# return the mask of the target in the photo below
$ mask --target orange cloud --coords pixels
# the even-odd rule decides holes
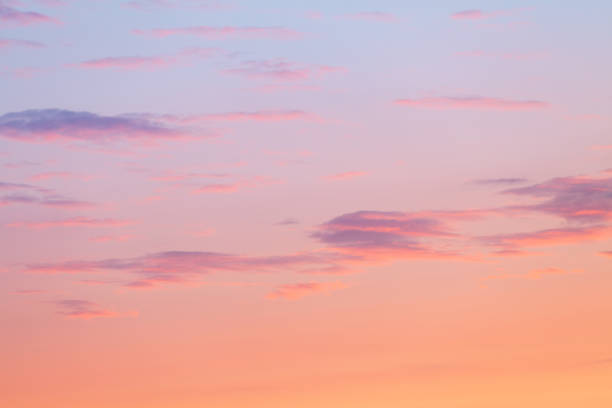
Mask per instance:
[[[327,292],[342,289],[347,287],[347,285],[341,282],[304,282],[301,283],[281,285],[267,295],[265,298],[272,299],[296,300],[303,297],[323,292]]]

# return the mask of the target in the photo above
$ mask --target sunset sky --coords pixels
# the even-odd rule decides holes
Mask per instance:
[[[115,0],[0,0],[0,406],[10,408],[408,408],[608,408],[612,406],[612,75],[612,1],[447,1]]]

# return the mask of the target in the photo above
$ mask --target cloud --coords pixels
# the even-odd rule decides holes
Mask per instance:
[[[487,18],[492,16],[492,14],[486,13],[481,10],[475,9],[471,9],[469,10],[465,10],[457,12],[451,14],[451,18],[456,19],[466,19],[471,20],[482,19]]]
[[[94,68],[99,69],[110,68],[127,69],[129,70],[145,68],[152,68],[166,66],[173,62],[172,58],[154,57],[122,56],[124,57],[109,57],[85,61],[79,64],[80,67],[85,68]]]
[[[197,188],[192,192],[197,193],[233,193],[245,188],[252,188],[274,184],[279,184],[280,180],[266,178],[259,176],[232,182],[222,183],[213,183],[204,185]]]
[[[291,225],[295,225],[299,224],[299,220],[298,220],[295,218],[286,218],[274,224],[277,225],[284,226]]]
[[[33,229],[39,229],[55,227],[114,227],[123,226],[129,224],[130,222],[125,220],[109,219],[96,219],[84,217],[75,217],[61,220],[38,222],[18,222],[7,224],[10,227],[23,227]]]
[[[196,58],[210,58],[214,56],[226,54],[222,50],[215,48],[207,48],[195,47],[187,49],[175,54],[170,55],[152,56],[126,56],[108,57],[84,61],[78,64],[78,67],[86,69],[107,69],[130,70],[148,70],[166,67],[176,64],[180,62]]]
[[[12,204],[37,204],[52,207],[77,208],[94,206],[92,203],[71,199],[63,196],[50,189],[35,186],[27,184],[6,182],[0,182],[0,191],[6,190],[14,192],[0,196],[0,206]]]
[[[38,173],[30,177],[30,179],[35,181],[51,179],[52,178],[66,178],[75,176],[75,174],[70,172],[56,171],[52,172],[48,172]]]
[[[611,257],[612,259],[612,250],[610,251],[606,251],[600,252],[600,255],[608,257]]]
[[[58,313],[69,318],[78,319],[83,319],[87,320],[97,318],[104,318],[117,317],[116,313],[102,308],[95,303],[86,300],[68,299],[53,301],[51,303],[55,304],[58,309]]]
[[[482,179],[474,180],[472,184],[487,185],[503,185],[516,184],[525,183],[529,180],[522,178],[495,178],[491,179]]]
[[[135,0],[131,1],[128,1],[122,4],[127,7],[143,11],[148,11],[157,8],[184,8],[207,9],[221,9],[231,7],[226,4],[217,1],[201,0]]]
[[[12,294],[25,295],[33,295],[46,293],[47,292],[43,290],[33,289],[20,289],[22,290],[17,290],[11,293],[14,293]]]
[[[293,270],[297,272],[306,268],[324,268],[334,266],[340,261],[348,257],[337,254],[312,252],[297,253],[279,256],[245,256],[203,251],[165,251],[134,258],[112,259],[99,260],[95,261],[77,260],[53,263],[43,263],[27,265],[24,271],[29,273],[42,274],[75,274],[109,272],[119,272],[128,276],[132,279],[125,283],[125,287],[142,289],[155,287],[168,284],[193,284],[198,282],[201,277],[212,273],[229,272],[258,273],[286,273]]]
[[[599,222],[612,219],[612,177],[602,178],[580,177],[565,177],[563,178],[556,178],[546,182],[525,187],[505,190],[505,194],[548,199],[540,203],[530,205],[514,206],[508,208],[519,210],[541,212],[558,216],[570,221],[581,222]]]
[[[502,254],[506,251],[513,252],[528,247],[536,247],[573,244],[579,242],[595,240],[606,239],[612,236],[612,230],[609,226],[597,225],[596,226],[580,227],[570,227],[546,229],[531,232],[507,234],[501,234],[486,236],[480,238],[481,242],[487,245],[496,247],[500,250]]]
[[[378,11],[369,11],[364,12],[360,12],[351,14],[347,14],[342,17],[355,20],[360,20],[380,22],[392,22],[396,20],[396,16],[392,14]]]
[[[187,123],[203,121],[217,121],[240,122],[248,121],[265,122],[274,122],[294,120],[307,120],[312,118],[312,115],[300,110],[269,110],[271,111],[235,112],[229,112],[214,114],[197,115],[193,116],[187,116],[181,119],[181,122]]]
[[[499,98],[485,97],[477,97],[429,97],[414,99],[400,99],[395,101],[396,104],[406,106],[418,108],[442,110],[453,109],[495,110],[508,111],[523,111],[543,109],[549,106],[546,102],[535,100],[511,100]]]
[[[447,250],[437,249],[427,244],[424,239],[432,238],[453,239],[457,237],[442,220],[429,216],[423,216],[417,213],[372,211],[360,211],[339,216],[319,226],[317,231],[310,235],[335,251],[356,256],[360,261],[403,259],[408,258],[448,258],[457,257],[457,254]]]
[[[326,179],[332,181],[336,181],[349,179],[364,176],[370,173],[366,172],[360,171],[348,171],[350,172],[346,172],[329,175],[324,177]]]
[[[339,72],[344,72],[345,68],[321,65],[317,66],[306,66],[291,62],[279,60],[253,60],[249,61],[243,61],[239,67],[235,68],[225,69],[223,72],[227,74],[237,75],[252,79],[267,79],[287,81],[298,81],[321,77],[330,73]]]
[[[90,238],[90,241],[97,242],[121,242],[126,241],[132,238],[133,236],[134,235],[124,234],[122,235],[106,235],[98,236]]]
[[[544,268],[534,269],[528,272],[524,273],[506,273],[491,275],[485,278],[487,280],[494,280],[517,279],[538,280],[544,277],[551,276],[568,275],[583,272],[578,270],[571,271],[559,268],[550,267]]]
[[[151,140],[188,138],[201,136],[201,132],[193,132],[182,128],[172,127],[162,121],[140,116],[127,115],[105,116],[87,112],[80,112],[56,109],[46,109],[42,110],[30,110],[8,113],[0,116],[0,136],[14,140],[30,142],[77,141],[104,142],[122,140]]]
[[[0,38],[0,48],[13,47],[39,48],[45,47],[45,45],[39,42],[34,41],[22,40],[14,39]]]
[[[469,51],[465,51],[457,52],[454,54],[461,57],[482,57],[499,58],[507,60],[527,60],[541,58],[548,56],[546,52],[540,52],[536,51],[532,52],[494,52],[479,50],[473,50]]]
[[[300,283],[282,285],[278,287],[266,296],[269,300],[270,299],[296,300],[301,298],[307,296],[323,292],[327,292],[342,289],[347,287],[347,285],[341,282],[304,282]]]
[[[149,30],[134,30],[132,33],[142,35],[150,35],[156,37],[166,37],[176,35],[190,35],[214,39],[237,38],[255,39],[260,38],[283,39],[283,40],[300,38],[301,34],[293,30],[282,27],[254,27],[256,26],[244,27],[226,26],[222,27],[204,26],[162,29],[161,28]]]
[[[0,27],[4,25],[19,25],[23,26],[41,23],[58,23],[58,21],[50,17],[40,13],[32,11],[22,11],[9,6],[6,1],[0,1]]]

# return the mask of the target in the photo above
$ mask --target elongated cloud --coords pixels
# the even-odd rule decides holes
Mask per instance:
[[[504,194],[532,197],[536,198],[545,198],[543,202],[531,205],[517,206],[511,207],[520,210],[542,212],[562,217],[569,221],[586,222],[599,222],[612,219],[612,177],[602,178],[580,177],[566,177],[564,178],[556,178],[546,182],[530,186],[505,190]]]
[[[187,123],[203,121],[217,121],[240,122],[246,121],[267,122],[273,122],[295,120],[308,120],[313,116],[301,110],[272,110],[270,111],[238,112],[229,112],[214,114],[210,114],[195,116],[187,116],[182,121]]]
[[[0,38],[0,49],[8,47],[15,47],[38,48],[42,48],[46,46],[39,42],[34,41],[22,40],[14,39]]]
[[[87,320],[97,318],[104,318],[115,317],[117,314],[109,310],[104,309],[95,303],[86,300],[70,299],[61,300],[50,302],[57,306],[59,314],[63,315],[69,318],[78,319],[83,319]]]
[[[22,11],[9,6],[6,1],[0,1],[0,27],[6,25],[23,25],[21,26],[43,23],[57,23],[57,20],[40,13],[32,11]]]
[[[188,60],[210,58],[214,56],[225,54],[222,50],[215,48],[209,48],[193,47],[174,54],[153,56],[124,56],[108,57],[84,61],[75,66],[86,69],[106,69],[129,70],[149,70],[171,66]]]
[[[123,226],[129,224],[130,222],[125,220],[109,219],[98,219],[83,217],[75,217],[71,218],[53,221],[33,222],[17,222],[8,224],[9,227],[22,227],[34,229],[39,229],[57,227],[114,227]]]
[[[25,271],[30,273],[51,274],[78,274],[100,272],[119,272],[132,280],[126,282],[125,286],[131,288],[150,288],[165,284],[191,284],[198,281],[202,276],[213,273],[228,272],[261,273],[285,273],[292,270],[297,272],[309,268],[323,268],[335,266],[337,262],[348,258],[339,254],[325,253],[298,253],[280,256],[244,256],[212,252],[196,251],[169,251],[156,253],[134,258],[110,259],[95,261],[76,260],[56,263],[45,263],[29,265]]]
[[[32,142],[69,141],[86,141],[101,142],[123,140],[154,139],[174,139],[195,137],[199,134],[187,130],[171,126],[158,120],[148,118],[125,115],[111,116],[105,116],[87,112],[79,112],[56,109],[46,109],[44,110],[31,110],[9,113],[0,116],[0,136],[15,140]]]
[[[274,60],[252,60],[242,62],[239,67],[226,69],[223,72],[228,74],[237,75],[253,79],[263,79],[289,81],[297,81],[318,78],[331,73],[345,71],[343,67],[323,66],[313,66],[301,65],[294,62]]]
[[[364,176],[368,174],[368,172],[358,171],[352,171],[348,172],[338,173],[326,176],[324,178],[328,180],[335,181],[350,179]]]
[[[463,19],[474,20],[487,18],[491,16],[491,14],[483,12],[482,10],[475,9],[471,9],[469,10],[465,10],[453,13],[450,18],[457,19]]]
[[[522,178],[495,178],[491,179],[481,179],[473,181],[474,184],[485,185],[506,185],[519,184],[527,182],[529,180]]]
[[[273,299],[296,300],[306,296],[312,295],[318,293],[331,291],[345,288],[348,286],[341,282],[304,282],[300,283],[281,285],[266,296],[269,299]]]
[[[172,63],[174,59],[161,57],[149,57],[127,56],[121,57],[109,57],[85,61],[79,64],[82,68],[92,68],[103,69],[107,68],[130,69],[152,68],[166,66]]]
[[[547,108],[548,103],[536,100],[511,100],[499,98],[485,97],[425,97],[427,98],[409,99],[400,99],[395,101],[396,104],[409,107],[440,110],[461,109],[488,110],[513,111],[520,111],[537,110]]]
[[[312,237],[327,245],[335,251],[352,255],[365,260],[375,259],[386,260],[409,258],[449,258],[457,255],[447,249],[437,249],[423,241],[427,238],[442,238],[451,239],[457,237],[442,220],[417,214],[400,212],[360,211],[339,216],[319,226],[318,230],[311,234]]]
[[[94,205],[91,203],[72,199],[61,195],[51,189],[44,188],[27,184],[6,182],[0,182],[0,191],[9,191],[10,194],[0,195],[0,206],[12,204],[35,204],[52,207],[69,208],[89,207]]]
[[[133,30],[135,34],[151,35],[157,37],[166,37],[176,35],[190,35],[204,37],[213,39],[234,38],[249,38],[294,39],[300,37],[300,33],[290,29],[282,27],[244,27],[226,26],[222,27],[204,26],[195,26],[191,27],[176,28],[145,30]]]
[[[366,12],[361,12],[349,14],[344,15],[345,18],[356,20],[362,20],[380,22],[392,22],[396,20],[396,18],[393,14],[377,11],[364,11]]]
[[[612,237],[612,228],[601,225],[596,226],[555,228],[522,233],[504,234],[493,235],[480,238],[484,244],[497,247],[500,253],[511,253],[525,248],[572,244],[587,241],[607,239]]]

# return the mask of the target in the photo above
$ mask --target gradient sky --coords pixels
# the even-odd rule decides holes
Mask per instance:
[[[576,407],[605,408],[612,406],[612,55],[610,51],[612,3],[605,1],[437,1],[433,2],[373,1],[107,0],[0,0],[0,405],[13,408],[375,407],[456,408]]]

